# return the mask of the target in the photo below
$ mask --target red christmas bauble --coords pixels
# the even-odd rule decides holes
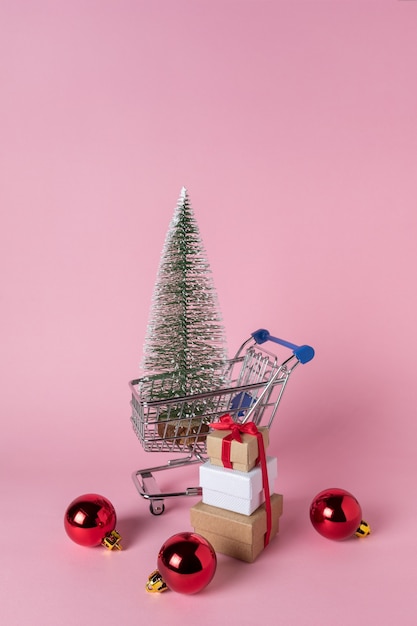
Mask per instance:
[[[91,493],[80,496],[71,502],[66,511],[64,519],[64,525],[67,534],[74,542],[83,546],[95,546],[100,545],[105,537],[114,531],[116,524],[116,512],[111,502],[103,496],[94,493]]]
[[[361,524],[362,516],[361,508],[356,498],[346,490],[337,488],[331,488],[323,491],[316,495],[311,504],[310,509],[310,519],[315,530],[326,538],[337,540],[342,540],[353,536]]]
[[[217,565],[217,557],[212,545],[203,537],[195,533],[189,532],[183,532],[171,536],[162,546],[159,552],[157,560],[158,570],[169,589],[180,593],[191,594],[199,592],[210,583],[215,573]]]

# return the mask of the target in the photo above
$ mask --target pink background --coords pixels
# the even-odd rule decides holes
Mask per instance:
[[[249,624],[258,622],[261,607],[265,622],[289,625],[416,624],[416,547],[416,313],[417,1],[227,0],[0,0],[0,17],[1,395],[1,544],[0,619],[5,626],[91,624],[111,625],[212,623]],[[212,585],[196,596],[146,594],[144,586],[163,541],[176,532],[190,529],[188,510],[195,498],[171,500],[164,515],[155,519],[133,487],[131,471],[160,463],[159,455],[145,453],[131,428],[128,381],[138,375],[152,291],[165,234],[182,185],[188,189],[214,274],[231,355],[253,330],[263,327],[289,340],[315,346],[316,359],[293,374],[271,434],[270,452],[279,458],[278,486],[285,499],[280,535],[251,566],[221,555]],[[65,536],[62,517],[72,498],[94,490],[114,502],[125,549],[120,553],[78,547]],[[367,539],[332,542],[315,533],[307,514],[314,494],[332,485],[354,492],[374,533]],[[180,488],[196,482],[197,468],[164,473],[164,488]]]

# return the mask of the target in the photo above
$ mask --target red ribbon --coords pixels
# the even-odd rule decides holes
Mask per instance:
[[[229,414],[220,417],[219,422],[210,424],[212,429],[219,430],[231,430],[230,434],[223,438],[222,443],[222,462],[224,467],[231,469],[232,465],[230,458],[231,446],[232,441],[237,441],[242,444],[241,433],[246,433],[257,437],[259,455],[256,463],[260,462],[265,500],[267,528],[264,541],[264,546],[268,545],[270,539],[271,529],[271,503],[264,442],[262,434],[253,422],[249,422],[241,424],[235,422]]]

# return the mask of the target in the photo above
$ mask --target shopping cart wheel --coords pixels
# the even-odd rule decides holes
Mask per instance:
[[[157,501],[151,501],[150,504],[149,508],[151,513],[156,516],[163,514],[165,509],[164,503],[156,500]]]

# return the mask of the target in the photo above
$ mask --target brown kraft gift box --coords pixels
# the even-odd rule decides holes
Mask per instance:
[[[257,437],[248,433],[240,433],[242,444],[235,440],[231,441],[230,454],[230,460],[232,464],[232,469],[239,471],[247,472],[251,470],[255,465],[259,455]],[[207,454],[212,465],[223,466],[222,457],[222,442],[224,437],[228,436],[232,432],[229,430],[211,430],[207,436]],[[262,433],[265,451],[269,444],[269,430],[265,427],[260,427],[258,432]]]
[[[191,524],[195,532],[206,538],[217,552],[248,562],[253,562],[264,549],[264,539],[267,528],[266,519],[266,508],[264,503],[249,516],[205,504],[201,501],[191,508],[190,513]],[[279,532],[279,518],[282,514],[283,506],[283,496],[279,494],[271,494],[271,526],[270,541]]]

